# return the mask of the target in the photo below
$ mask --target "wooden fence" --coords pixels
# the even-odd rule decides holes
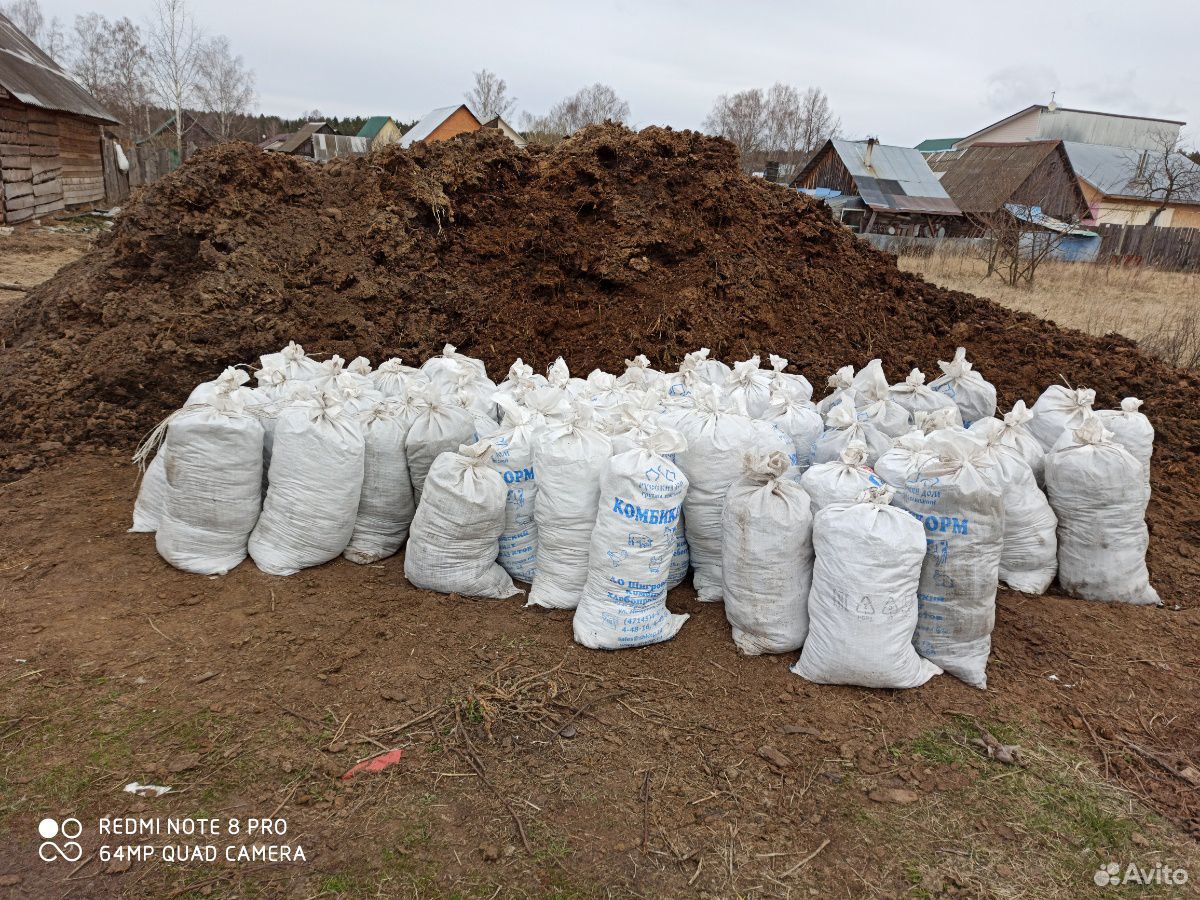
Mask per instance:
[[[1101,225],[1094,228],[1101,234],[1101,244],[1097,261],[1134,265],[1148,265],[1163,269],[1186,271],[1200,271],[1200,228],[1169,228],[1144,225],[1137,226]]]

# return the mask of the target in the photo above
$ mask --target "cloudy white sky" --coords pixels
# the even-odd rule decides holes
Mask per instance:
[[[329,115],[390,114],[406,121],[432,108],[460,101],[475,69],[486,67],[505,77],[521,109],[542,113],[556,100],[595,80],[609,83],[630,103],[632,123],[700,127],[716,95],[780,81],[825,89],[848,137],[876,135],[886,143],[913,144],[926,137],[961,136],[1057,91],[1059,105],[1186,120],[1192,143],[1200,145],[1200,0],[1006,0],[1001,4],[974,0],[905,2],[690,2],[467,0],[416,3],[379,0],[191,0],[196,19],[207,31],[225,33],[257,74],[261,111],[294,116],[316,107]],[[144,21],[153,0],[41,0],[46,13],[67,20],[87,10]]]

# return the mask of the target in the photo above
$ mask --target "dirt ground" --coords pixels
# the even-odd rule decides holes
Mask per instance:
[[[1198,607],[1145,609],[1001,592],[988,691],[975,690],[945,675],[909,693],[814,686],[788,672],[789,657],[739,658],[719,605],[699,604],[687,586],[671,592],[670,607],[693,614],[675,641],[621,654],[587,651],[571,641],[570,613],[522,610],[520,600],[481,602],[415,590],[404,581],[400,557],[362,569],[342,560],[287,578],[268,577],[247,562],[222,579],[187,576],[159,560],[150,535],[127,534],[136,471],[117,455],[92,454],[0,487],[4,522],[0,607],[6,626],[0,641],[0,873],[8,896],[926,896],[1173,896],[1177,887],[1097,889],[1092,875],[1108,861],[1196,868],[1200,821],[1195,776]],[[286,818],[286,844],[304,849],[304,863],[101,863],[96,822],[101,815]],[[85,825],[80,864],[40,862],[36,825],[46,816],[77,816]],[[972,742],[982,728],[1021,751],[1020,767],[989,760]],[[402,760],[382,773],[339,779],[357,760],[398,746]],[[130,781],[172,786],[173,793],[151,800],[121,792]]]

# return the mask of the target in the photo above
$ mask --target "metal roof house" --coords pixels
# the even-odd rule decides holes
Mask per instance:
[[[402,137],[399,142],[402,147],[409,147],[418,142],[428,142],[450,139],[460,134],[478,131],[483,125],[466,104],[461,104],[454,106],[448,106],[435,109],[426,114],[407,132]]]
[[[496,115],[484,123],[466,103],[434,109],[421,118],[399,141],[401,146],[409,147],[416,143],[444,140],[485,128],[497,129],[519,147],[526,147],[527,140],[501,117]]]
[[[917,149],[879,144],[876,140],[858,141],[830,139],[812,156],[791,181],[791,187],[820,198],[834,211],[835,218],[856,232],[923,237],[934,237],[945,232],[948,224],[961,217],[961,211]]]
[[[77,81],[19,30],[10,19],[0,14],[0,208],[0,224],[12,224],[68,208],[105,201],[109,194],[117,195],[116,185],[105,183],[116,175],[105,167],[104,159],[114,151],[106,147],[103,126],[119,124]]]
[[[1166,150],[1161,147],[1151,150],[1064,141],[1064,146],[1091,209],[1091,218],[1096,224],[1137,225],[1148,224],[1152,216],[1157,227],[1200,227],[1200,166],[1183,154],[1171,151],[1169,165],[1178,174],[1175,184],[1170,184],[1162,158]]]
[[[1186,123],[1181,121],[1060,107],[1052,101],[1048,104],[1034,104],[982,128],[955,142],[954,149],[964,149],[974,144],[1036,140],[1057,140],[1135,148],[1151,149],[1161,146],[1163,142],[1177,140],[1181,129]]]

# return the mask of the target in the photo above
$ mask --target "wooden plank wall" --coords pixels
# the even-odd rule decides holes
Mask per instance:
[[[104,200],[104,190],[100,127],[70,114],[54,112],[24,105],[9,99],[0,99],[0,183],[3,187],[0,222],[12,224],[59,211],[65,208]]]

